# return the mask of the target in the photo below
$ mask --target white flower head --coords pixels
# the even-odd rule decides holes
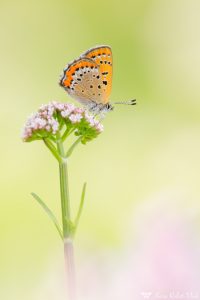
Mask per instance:
[[[78,123],[80,122],[83,117],[80,113],[74,113],[70,115],[69,118],[70,120],[73,124]]]
[[[28,119],[24,127],[22,134],[22,139],[25,141],[30,141],[36,139],[40,139],[48,137],[51,137],[51,135],[54,135],[62,128],[63,124],[69,124],[65,126],[71,126],[76,125],[79,130],[79,135],[85,135],[86,141],[90,140],[95,137],[99,133],[103,131],[103,125],[91,115],[82,108],[76,107],[70,103],[61,103],[53,101],[48,104],[43,104],[36,113],[32,114]],[[85,119],[89,126],[86,131],[85,127],[81,128],[82,124],[84,126],[85,122],[81,123],[81,119]],[[96,134],[94,130],[92,137],[90,132],[87,136],[87,131],[91,128],[96,129]],[[62,122],[69,120],[69,123]]]
[[[95,125],[95,127],[99,133],[103,132],[104,128],[104,126],[100,123],[99,123]]]

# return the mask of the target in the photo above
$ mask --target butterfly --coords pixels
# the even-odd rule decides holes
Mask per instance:
[[[85,52],[77,59],[67,65],[64,69],[59,82],[60,86],[64,88],[70,96],[86,106],[88,110],[96,114],[103,114],[109,111],[113,110],[114,106],[109,103],[112,85],[113,63],[112,52],[111,47],[105,45],[101,45],[92,48]],[[128,101],[120,102],[116,102],[113,104],[121,104],[136,105],[136,99]]]

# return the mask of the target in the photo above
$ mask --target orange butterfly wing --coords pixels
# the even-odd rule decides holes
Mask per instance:
[[[101,83],[102,91],[102,96],[101,103],[104,104],[108,103],[109,101],[110,96],[112,87],[112,77],[113,69],[112,64],[113,66],[112,52],[110,47],[108,46],[98,46],[96,47],[91,49],[84,53],[81,57],[85,57],[93,60],[100,68]]]

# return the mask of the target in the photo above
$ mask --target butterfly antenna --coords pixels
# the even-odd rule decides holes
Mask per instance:
[[[136,99],[132,99],[134,100],[122,101],[118,102],[114,102],[114,104],[118,104],[131,105],[136,105]]]

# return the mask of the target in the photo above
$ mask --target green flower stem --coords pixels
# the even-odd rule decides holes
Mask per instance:
[[[73,128],[69,129],[67,128],[65,132],[63,133],[62,138],[61,136],[62,141],[66,141],[64,140],[77,128]]]
[[[63,144],[59,134],[58,136],[57,134],[57,147],[58,153],[61,158],[59,162],[60,183],[61,201],[62,214],[63,232],[64,238],[66,238],[70,237],[71,230],[70,225],[71,221],[70,220],[70,201],[69,196],[68,179],[67,162],[67,158],[66,160]]]
[[[76,146],[81,142],[82,138],[82,136],[80,136],[72,145],[67,152],[66,155],[67,158],[71,155]]]
[[[73,233],[73,224],[71,220],[70,209],[70,203],[68,183],[67,160],[65,153],[61,136],[57,133],[57,149],[61,159],[59,163],[60,180],[61,202],[62,213],[63,233],[64,251],[65,265],[67,277],[67,284],[68,300],[76,300],[76,286],[75,271],[74,254],[72,237]]]
[[[59,155],[57,150],[53,144],[49,139],[45,138],[43,138],[43,140],[45,144],[54,156],[58,161],[59,162],[63,161],[62,160],[60,156],[61,155]]]

